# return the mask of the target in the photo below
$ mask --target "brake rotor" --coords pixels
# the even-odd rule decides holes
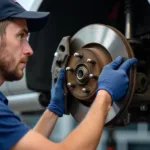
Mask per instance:
[[[102,70],[103,66],[109,63],[117,57],[122,56],[125,58],[129,58],[134,57],[133,51],[125,37],[115,28],[99,24],[90,25],[85,27],[80,30],[71,38],[70,43],[70,54],[71,56],[68,62],[66,69],[66,78],[68,90],[71,95],[71,99],[72,103],[70,111],[73,117],[79,122],[84,118],[88,111],[96,95],[97,83],[98,77]],[[125,111],[131,100],[134,93],[135,83],[136,72],[136,68],[134,67],[130,69],[129,78],[129,87],[126,96],[121,101],[115,102],[113,104],[107,115],[105,123],[107,125],[111,124],[116,119]]]

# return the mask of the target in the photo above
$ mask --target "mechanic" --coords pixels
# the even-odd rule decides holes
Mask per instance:
[[[128,87],[128,83],[129,81],[127,73],[131,66],[136,63],[136,58],[127,59],[124,63],[121,56],[120,56],[113,61],[109,64],[104,67],[98,79],[98,86],[95,99],[89,111],[84,119],[63,141],[59,143],[55,143],[49,140],[48,139],[53,128],[56,122],[58,117],[62,117],[64,113],[64,105],[63,82],[65,72],[63,69],[60,71],[58,79],[55,86],[52,84],[51,95],[51,99],[50,103],[47,107],[41,118],[35,127],[31,129],[18,118],[11,110],[8,106],[8,101],[6,97],[0,92],[0,150],[52,150],[91,150],[96,149],[100,139],[103,130],[105,119],[109,110],[111,106],[112,102],[116,101],[122,98],[125,94]],[[0,74],[0,86],[6,81],[12,81],[21,79],[23,76],[23,70],[27,62],[29,56],[32,56],[33,52],[28,42],[27,38],[29,32],[33,32],[38,31],[44,27],[49,17],[49,13],[45,12],[33,12],[27,11],[14,0],[1,0],[0,5]]]

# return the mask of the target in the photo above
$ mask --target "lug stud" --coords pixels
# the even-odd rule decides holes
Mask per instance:
[[[75,86],[75,84],[73,84],[69,82],[68,81],[67,86],[70,87],[74,88]]]
[[[66,67],[66,71],[74,71],[74,69],[70,67]]]
[[[82,92],[87,93],[91,92],[86,88],[82,88]]]
[[[74,53],[74,57],[77,57],[82,58],[84,56],[82,54],[78,53]]]
[[[89,78],[99,79],[98,78],[98,76],[93,74],[89,74]]]
[[[87,59],[87,62],[93,64],[97,63],[96,62],[96,61],[91,59]]]

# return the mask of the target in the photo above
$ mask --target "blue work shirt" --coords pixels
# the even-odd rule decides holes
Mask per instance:
[[[8,106],[8,101],[6,97],[0,92],[0,150],[8,150],[20,140],[26,133],[30,130],[28,126],[21,122],[19,118],[12,112]]]

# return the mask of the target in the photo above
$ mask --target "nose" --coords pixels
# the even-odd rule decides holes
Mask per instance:
[[[30,56],[33,55],[33,51],[31,47],[27,41],[24,43],[23,51],[24,55]]]

